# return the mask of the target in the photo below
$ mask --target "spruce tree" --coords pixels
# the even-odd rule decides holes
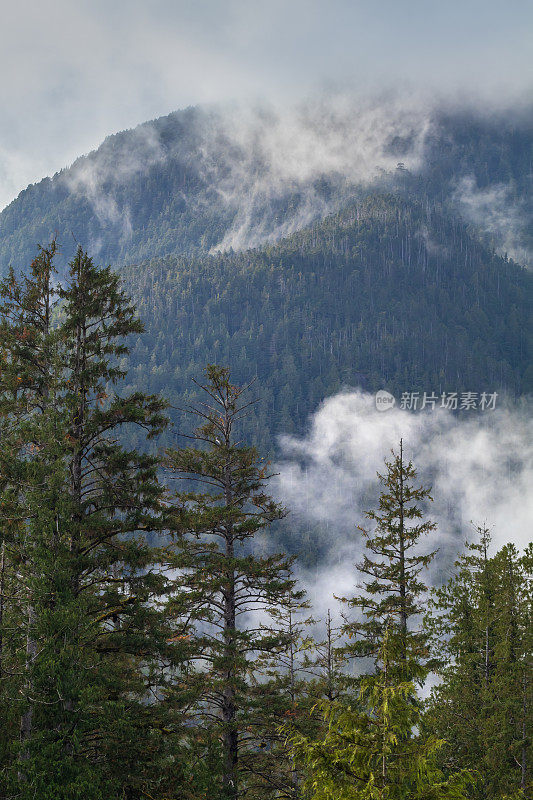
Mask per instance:
[[[4,711],[5,756],[8,761],[15,741],[20,738],[19,762],[28,759],[26,743],[32,734],[36,688],[32,677],[33,665],[38,648],[36,629],[35,579],[43,570],[36,565],[49,551],[44,519],[50,504],[50,491],[55,497],[61,465],[57,460],[62,418],[57,406],[60,338],[52,325],[52,314],[57,295],[53,287],[53,260],[57,246],[53,241],[48,248],[41,248],[27,276],[18,281],[12,269],[1,287],[0,326],[1,351],[0,386],[0,456],[2,552],[2,608],[0,635],[2,643],[2,707]],[[25,772],[20,763],[15,769],[22,780]]]

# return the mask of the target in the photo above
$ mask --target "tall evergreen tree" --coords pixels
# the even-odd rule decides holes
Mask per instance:
[[[253,448],[241,444],[236,437],[236,426],[251,405],[243,397],[245,388],[231,385],[228,369],[208,365],[204,385],[207,401],[193,410],[202,422],[193,436],[193,446],[167,451],[167,465],[174,479],[189,481],[189,486],[175,496],[172,513],[173,531],[175,539],[175,566],[179,569],[178,590],[187,590],[196,629],[197,658],[204,666],[193,677],[203,702],[199,707],[199,713],[221,747],[223,763],[219,796],[228,800],[249,796],[261,785],[264,797],[277,786],[269,786],[268,773],[262,769],[262,752],[268,753],[268,706],[258,708],[255,689],[257,657],[287,650],[294,636],[286,627],[275,624],[275,615],[301,599],[291,575],[292,559],[280,554],[268,554],[268,541],[264,540],[266,554],[257,553],[270,524],[284,516],[284,509],[265,493],[269,467]]]
[[[148,700],[161,685],[162,664],[177,660],[178,652],[166,643],[172,632],[157,608],[166,586],[158,567],[159,553],[149,545],[146,535],[161,528],[162,489],[157,479],[158,458],[121,447],[119,436],[122,428],[137,425],[151,438],[165,427],[164,402],[157,397],[135,393],[122,396],[114,388],[124,375],[116,360],[128,354],[124,338],[143,329],[112,271],[98,268],[80,248],[71,265],[65,287],[54,289],[53,246],[42,250],[28,277],[18,279],[12,273],[2,287],[2,325],[3,365],[0,388],[2,425],[7,434],[0,448],[0,473],[2,481],[2,523],[12,589],[2,619],[3,665],[10,677],[4,685],[4,697],[12,717],[20,717],[20,744],[16,746],[14,721],[9,719],[11,736],[2,771],[5,789],[19,797],[82,798],[137,797],[142,786],[160,785],[162,779],[154,763],[168,754],[162,730],[163,704]]]
[[[51,491],[56,497],[55,485],[62,467],[57,461],[58,430],[62,422],[57,403],[60,336],[52,328],[52,314],[57,295],[52,282],[55,245],[53,241],[48,248],[41,248],[27,276],[18,282],[12,270],[0,289],[2,297],[0,331],[2,346],[0,409],[1,443],[0,450],[2,553],[2,609],[0,634],[2,642],[2,706],[5,714],[3,731],[6,735],[6,758],[13,741],[20,737],[20,756],[23,761],[27,755],[26,742],[32,734],[35,701],[32,668],[38,647],[35,630],[36,616],[33,584],[37,573],[36,562],[48,553],[44,517],[48,512]]]

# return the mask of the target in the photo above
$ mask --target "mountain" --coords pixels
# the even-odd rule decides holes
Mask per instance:
[[[430,106],[403,98],[386,98],[371,102],[327,101],[280,112],[272,109],[190,108],[108,137],[97,150],[78,159],[71,167],[26,189],[0,215],[0,274],[10,265],[21,268],[32,259],[36,242],[46,242],[56,232],[66,262],[78,241],[101,261],[118,267],[163,255],[200,254],[213,250],[244,249],[274,242],[336,211],[371,188],[388,191],[462,219],[485,243],[523,263],[530,260],[533,249],[533,207],[531,198],[533,109],[496,113]]]
[[[231,365],[236,382],[257,378],[253,392],[259,401],[246,421],[246,434],[270,453],[277,433],[303,430],[307,417],[325,397],[345,386],[360,386],[372,391],[385,387],[399,397],[402,392],[497,391],[517,395],[526,392],[531,376],[527,351],[527,312],[531,297],[531,274],[516,264],[492,253],[468,233],[464,224],[390,194],[373,193],[275,244],[237,253],[156,259],[123,269],[124,280],[148,329],[133,343],[129,386],[163,392],[176,407],[183,407],[195,394],[191,379],[201,377],[201,367],[208,361]],[[188,428],[188,420],[177,408],[172,412],[176,425],[169,437]]]
[[[47,242],[56,231],[65,262],[78,240],[98,260],[119,269],[146,325],[146,333],[133,342],[128,385],[163,392],[172,402],[175,425],[167,441],[189,425],[179,408],[196,395],[191,381],[208,361],[230,365],[236,381],[253,379],[258,400],[246,422],[246,435],[271,454],[278,433],[302,430],[308,416],[325,397],[347,385],[401,392],[501,392],[515,397],[531,390],[532,374],[528,351],[528,306],[531,300],[531,273],[507,256],[529,260],[533,239],[531,193],[533,112],[526,110],[505,115],[380,102],[359,108],[331,103],[302,108],[290,116],[260,110],[190,108],[107,138],[98,150],[77,160],[69,169],[28,188],[0,214],[0,272],[29,265],[39,242]]]

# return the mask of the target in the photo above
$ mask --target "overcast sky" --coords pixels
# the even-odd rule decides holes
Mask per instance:
[[[77,156],[97,146],[106,135],[191,104],[249,97],[287,103],[328,87],[355,87],[359,92],[400,85],[505,102],[526,96],[533,86],[533,0],[271,0],[22,0],[0,0],[0,209],[28,184],[69,164]]]

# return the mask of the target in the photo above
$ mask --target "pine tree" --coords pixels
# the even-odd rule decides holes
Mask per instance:
[[[269,749],[265,719],[266,707],[257,708],[254,689],[257,657],[286,651],[293,639],[290,632],[275,624],[275,614],[300,598],[291,575],[292,559],[280,554],[257,554],[259,535],[265,533],[272,522],[285,516],[284,509],[266,494],[265,485],[269,477],[267,465],[254,449],[238,442],[235,428],[251,405],[243,397],[246,388],[231,385],[228,369],[210,365],[206,370],[207,381],[202,387],[208,401],[192,410],[202,420],[193,437],[193,446],[168,451],[167,464],[173,478],[188,481],[190,486],[177,494],[173,504],[172,517],[175,542],[175,566],[179,571],[178,592],[187,591],[196,630],[194,637],[198,661],[204,666],[191,677],[203,699],[198,709],[206,727],[220,746],[222,755],[222,773],[218,796],[230,800],[251,795],[258,783],[263,783],[265,796],[270,791],[262,765],[262,752]]]
[[[3,665],[11,677],[4,686],[10,739],[3,771],[7,790],[20,797],[95,798],[138,795],[141,786],[161,785],[160,765],[170,755],[162,727],[172,721],[161,703],[155,701],[164,687],[164,665],[175,664],[181,653],[166,643],[172,631],[159,611],[167,580],[158,568],[159,554],[145,538],[162,528],[162,488],[157,479],[158,458],[122,447],[119,432],[126,426],[139,426],[150,438],[165,428],[164,401],[138,393],[121,396],[114,387],[124,375],[116,360],[128,353],[124,338],[143,329],[111,270],[97,268],[80,248],[70,266],[66,287],[54,289],[53,246],[42,250],[29,275],[18,280],[12,272],[2,287],[2,331],[1,422],[6,435],[0,449],[0,473],[2,480],[2,526],[10,585],[2,621]],[[14,737],[16,716],[20,716],[20,745]]]
[[[404,462],[402,441],[399,454],[392,453],[392,459],[386,462],[386,475],[377,474],[383,488],[380,495],[378,511],[369,511],[366,516],[375,523],[375,530],[371,532],[361,529],[366,542],[366,551],[357,568],[367,580],[363,583],[364,593],[348,599],[342,598],[348,607],[358,609],[363,617],[354,621],[347,619],[341,631],[351,640],[340,651],[347,658],[356,657],[373,658],[378,666],[385,630],[389,640],[388,653],[394,653],[389,662],[389,669],[394,672],[394,678],[403,681],[422,681],[426,674],[427,647],[425,631],[413,629],[412,621],[422,612],[422,599],[427,587],[419,576],[432,560],[436,552],[420,553],[420,539],[435,529],[435,523],[423,520],[423,511],[419,503],[432,500],[429,488],[414,486],[416,471],[411,461]]]

